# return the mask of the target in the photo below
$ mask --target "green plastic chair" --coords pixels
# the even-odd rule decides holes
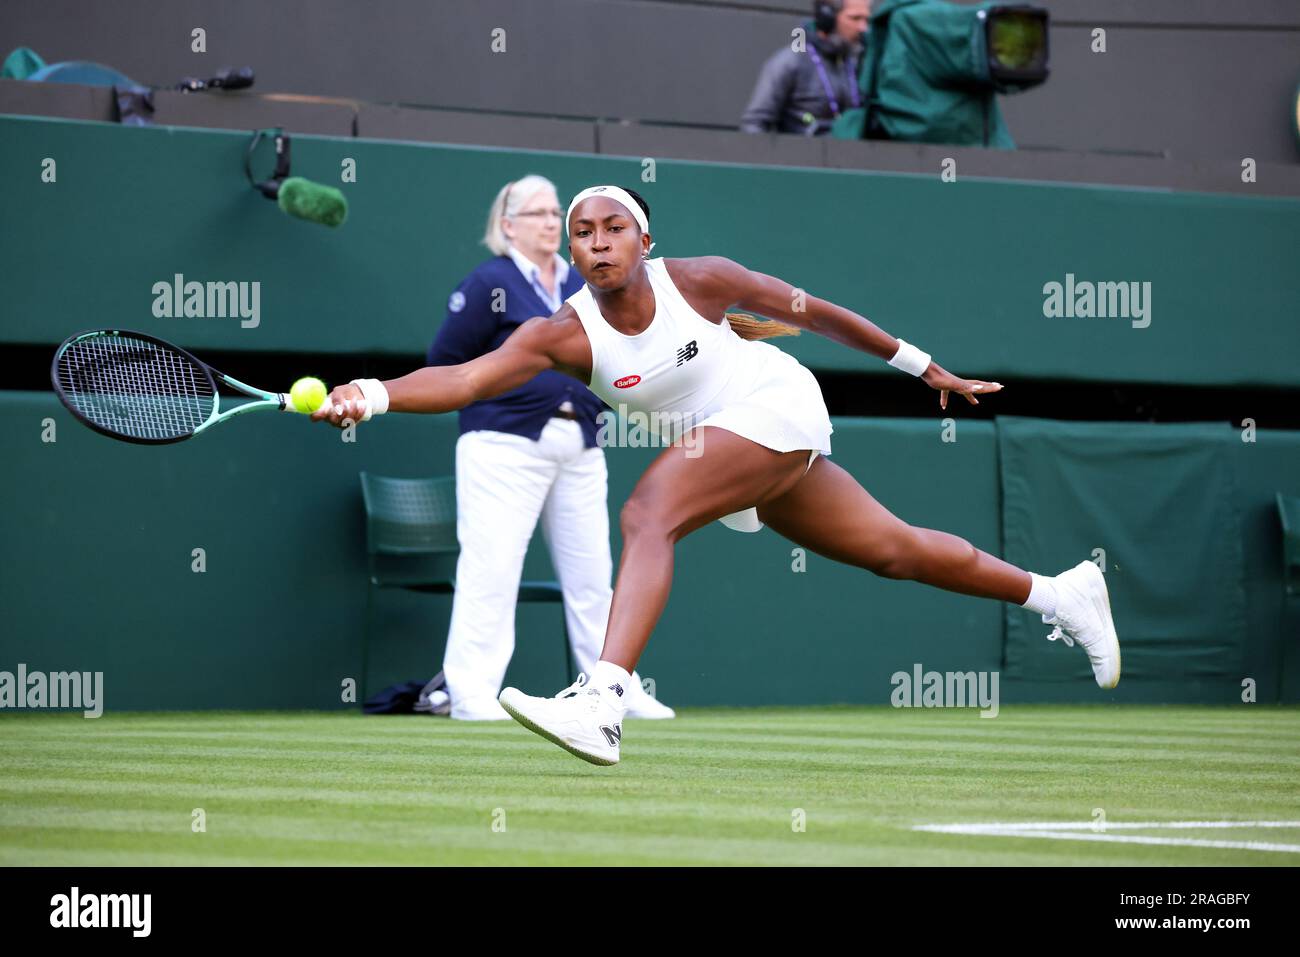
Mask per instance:
[[[1276,495],[1283,535],[1283,556],[1286,591],[1289,596],[1300,595],[1300,498],[1284,495],[1280,491]]]
[[[367,526],[368,581],[360,699],[365,701],[373,623],[375,589],[398,588],[430,594],[452,594],[455,590],[455,576],[459,552],[455,477],[404,479],[360,473]],[[560,602],[561,618],[566,654],[571,656],[563,610],[563,593],[558,581],[521,581],[518,597],[519,602]]]

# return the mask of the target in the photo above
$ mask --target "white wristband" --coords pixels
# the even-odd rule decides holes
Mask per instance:
[[[384,414],[388,410],[389,402],[389,396],[386,388],[379,379],[353,379],[350,384],[358,387],[363,394],[366,405],[366,410],[360,421],[367,421],[374,415]]]
[[[922,376],[931,362],[931,356],[903,340],[899,339],[899,347],[893,358],[888,360],[888,364],[914,376]]]

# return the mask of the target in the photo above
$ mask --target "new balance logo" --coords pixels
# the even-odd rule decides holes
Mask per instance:
[[[695,357],[699,352],[696,340],[692,340],[677,351],[676,357],[677,357],[676,365],[680,366],[685,362]]]
[[[600,726],[600,730],[606,738],[608,743],[611,747],[617,747],[621,741],[621,725],[617,724],[612,726],[604,725]]]
[[[616,683],[608,687],[612,690],[621,698],[624,694],[624,690],[620,684]]]

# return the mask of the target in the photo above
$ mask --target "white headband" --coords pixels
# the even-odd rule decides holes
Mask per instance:
[[[648,222],[644,212],[640,206],[628,192],[617,186],[609,185],[603,185],[588,188],[577,194],[570,203],[566,216],[566,226],[575,207],[582,201],[592,196],[606,196],[625,206],[635,219],[643,233],[649,233]]]

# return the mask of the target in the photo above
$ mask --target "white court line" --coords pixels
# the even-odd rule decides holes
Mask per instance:
[[[1300,821],[1174,821],[1152,822],[1113,822],[1107,821],[1102,829],[1107,831],[1117,829],[1157,829],[1161,828],[1188,829],[1244,827],[1249,828],[1263,827],[1300,829]],[[914,829],[932,831],[952,831],[956,833],[975,833],[970,829],[991,829],[999,832],[1010,830],[1076,830],[1093,831],[1096,827],[1096,822],[1014,822],[978,824],[918,825]]]
[[[1250,841],[1231,841],[1111,834],[1105,832],[1121,829],[1300,828],[1300,821],[1189,821],[1167,822],[1106,822],[1101,830],[1094,830],[1094,821],[1080,823],[1060,822],[1013,822],[974,824],[949,824],[915,825],[912,830],[931,832],[983,836],[1021,837],[1069,840],[1083,840],[1120,843],[1236,849],[1291,853],[1300,853],[1300,845]]]

